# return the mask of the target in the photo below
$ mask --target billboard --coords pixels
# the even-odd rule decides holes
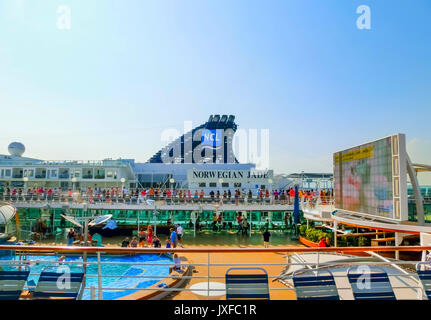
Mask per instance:
[[[398,221],[408,220],[407,203],[406,158],[405,135],[398,134],[335,153],[333,157],[334,165],[334,186],[335,208]]]

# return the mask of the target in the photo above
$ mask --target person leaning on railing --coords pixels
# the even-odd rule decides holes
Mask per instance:
[[[121,246],[121,247],[125,248],[129,247],[130,243],[130,241],[129,237],[127,237],[122,241]]]
[[[67,192],[67,198],[62,194],[61,189],[37,187],[27,189],[26,195],[20,188],[15,188],[11,191],[9,187],[5,192],[3,187],[3,197],[10,196],[12,201],[38,201],[42,200],[66,202],[78,202],[87,201],[92,204],[95,201],[108,203],[122,201],[139,204],[144,202],[147,198],[159,200],[171,200],[177,204],[176,198],[181,202],[191,202],[192,198],[192,191],[189,189],[175,189],[143,188],[141,191],[132,189],[109,188],[103,189],[95,186],[94,190],[90,187],[75,191],[70,188]],[[259,189],[256,190],[256,201],[264,203],[264,199],[273,204],[292,204],[295,194],[293,187],[286,190],[281,189],[272,191]],[[297,194],[301,200],[304,196],[308,204],[313,205],[319,198],[321,204],[331,204],[333,189],[327,189],[317,190],[310,189],[309,191],[300,189]],[[232,195],[230,190],[219,191],[211,190],[207,199],[204,190],[195,190],[193,196],[194,202],[203,202],[208,199],[222,203],[230,202]],[[251,191],[242,190],[236,189],[234,192],[235,204],[244,203],[253,203],[253,195]]]

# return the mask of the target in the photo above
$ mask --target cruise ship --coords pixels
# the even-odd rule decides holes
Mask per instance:
[[[72,161],[64,160],[60,161],[42,160],[23,156],[26,149],[22,143],[14,142],[9,145],[9,155],[0,155],[0,186],[5,187],[26,189],[35,187],[54,188],[65,190],[71,189],[104,188],[116,188],[120,187],[133,188],[182,188],[204,190],[205,193],[229,190],[233,192],[237,189],[251,191],[255,194],[258,189],[270,189],[274,183],[274,175],[273,170],[258,171],[255,164],[247,163],[239,163],[233,152],[232,145],[233,136],[237,128],[234,115],[211,115],[206,122],[196,127],[160,150],[144,163],[137,162],[133,159],[115,159]]]
[[[429,300],[429,284],[431,265],[431,230],[429,188],[418,184],[417,174],[431,169],[428,165],[412,163],[406,151],[404,134],[396,134],[334,153],[333,173],[298,173],[274,175],[273,170],[256,170],[254,164],[240,164],[232,154],[230,139],[224,137],[237,129],[233,117],[214,115],[204,124],[179,138],[158,152],[145,163],[138,163],[131,159],[93,161],[47,161],[24,157],[25,146],[15,141],[9,145],[9,155],[3,155],[0,162],[1,177],[0,228],[0,280],[20,276],[22,281],[13,281],[16,290],[2,292],[9,299],[135,300],[167,299],[182,300],[235,299],[328,300]],[[73,270],[71,275],[75,284],[68,289],[55,287],[54,280],[61,276],[64,264]],[[358,279],[364,276],[371,280],[368,286],[358,285]],[[193,152],[188,153],[185,145],[191,141]],[[110,279],[102,280],[108,272]],[[200,138],[188,140],[193,135]]]

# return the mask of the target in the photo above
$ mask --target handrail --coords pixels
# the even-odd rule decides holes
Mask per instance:
[[[338,252],[349,253],[364,252],[368,251],[375,252],[408,251],[420,252],[419,251],[431,250],[431,246],[405,246],[361,247],[295,247],[291,246],[287,247],[267,248],[133,248],[111,247],[95,247],[63,246],[35,246],[13,245],[0,245],[0,250],[31,252],[80,252],[95,253],[99,252],[108,253],[191,253],[237,253],[241,252],[256,253],[268,252],[269,253],[277,253],[281,252],[288,253],[299,252],[303,253],[312,252],[320,252],[324,253],[331,252]]]
[[[188,205],[205,204],[212,205],[216,204],[223,205],[274,205],[293,206],[293,201],[274,199],[274,196],[263,197],[255,196],[250,197],[246,196],[240,196],[239,198],[231,197],[221,198],[207,196],[201,197],[194,197],[164,196],[154,196],[118,195],[104,197],[81,195],[69,195],[65,193],[60,195],[27,194],[17,195],[0,195],[0,200],[7,201],[16,204],[48,204],[53,203],[66,204],[81,204],[85,203],[92,204],[129,204],[137,206],[149,206],[146,202],[147,199],[155,200],[160,205]]]
[[[412,265],[416,261],[379,261],[375,262],[365,261],[338,261],[294,263],[289,262],[271,263],[226,263],[210,263],[210,253],[241,252],[254,252],[259,253],[280,252],[355,252],[359,250],[366,251],[414,251],[431,250],[431,246],[379,247],[318,248],[298,247],[250,248],[153,248],[90,247],[46,246],[31,246],[1,245],[0,250],[13,250],[16,255],[26,255],[30,253],[52,252],[73,253],[97,253],[100,258],[100,253],[155,253],[177,252],[182,253],[204,252],[208,254],[208,263],[196,263],[189,261],[180,264],[183,266],[208,267],[208,274],[202,273],[200,277],[193,274],[176,275],[171,273],[167,276],[157,275],[116,275],[108,273],[102,274],[101,265],[171,265],[172,261],[165,263],[150,261],[136,263],[112,261],[108,262],[94,261],[80,261],[32,260],[28,259],[24,261],[52,265],[73,265],[77,264],[86,266],[97,265],[97,274],[86,274],[84,279],[92,279],[93,284],[87,283],[82,288],[90,291],[90,299],[96,299],[95,289],[99,290],[98,300],[103,300],[102,292],[119,291],[133,291],[133,299],[145,297],[156,296],[161,299],[165,294],[179,292],[193,292],[201,296],[199,299],[210,298],[209,292],[220,292],[220,296],[225,294],[225,289],[213,288],[194,288],[186,286],[179,286],[170,284],[166,287],[160,287],[155,284],[145,288],[136,288],[132,283],[125,287],[119,287],[111,283],[103,285],[102,278],[121,278],[126,277],[130,279],[150,279],[159,283],[168,279],[184,281],[195,278],[210,281],[210,279],[223,279],[224,277],[210,272],[210,268],[226,267],[287,266],[296,265],[304,267],[308,265],[319,267],[331,266],[335,267],[339,264],[360,265],[366,264],[379,265],[390,265],[394,263],[401,265]],[[387,275],[399,278],[403,285],[392,287],[396,289],[422,289],[415,283],[408,283],[403,280],[416,275],[411,273],[403,274],[392,273]],[[280,275],[275,268],[276,274],[268,274],[268,279],[278,280],[283,279],[282,283],[287,286],[288,274]],[[295,291],[292,287],[281,288],[269,287],[270,292]],[[13,265],[22,264],[21,260],[8,260],[0,262]],[[338,287],[339,290],[347,290],[351,287]],[[125,295],[125,299],[132,299],[132,296]],[[34,288],[34,286],[27,285],[26,289]],[[344,275],[334,275],[334,277],[344,277]],[[257,254],[255,261],[259,261]],[[31,275],[38,275],[34,271]]]

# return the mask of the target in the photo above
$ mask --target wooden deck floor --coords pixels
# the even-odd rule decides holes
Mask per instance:
[[[282,253],[245,253],[241,254],[233,253],[212,253],[210,256],[210,263],[219,264],[230,264],[241,263],[245,264],[264,263],[286,263],[286,256]],[[167,299],[180,300],[207,300],[207,295],[199,295],[191,291],[184,291],[168,296]],[[270,290],[270,294],[271,300],[295,300],[296,296],[293,290]],[[208,253],[185,253],[181,255],[187,257],[190,264],[208,264]],[[224,277],[227,270],[230,266],[214,266],[210,267],[210,275],[222,278],[210,279],[211,282],[216,282],[225,283]],[[283,266],[262,266],[270,276],[278,276],[283,269]],[[208,266],[195,266],[193,276],[206,277],[208,274]],[[191,286],[201,282],[207,282],[207,279],[193,278],[187,282],[185,288],[189,289]],[[269,283],[269,288],[287,288],[283,284],[270,278]],[[225,295],[219,296],[212,296],[208,298],[212,300],[225,300]],[[210,248],[228,248],[228,246],[220,246],[214,245]],[[199,248],[203,248],[206,246],[186,246],[189,248],[194,247]]]

